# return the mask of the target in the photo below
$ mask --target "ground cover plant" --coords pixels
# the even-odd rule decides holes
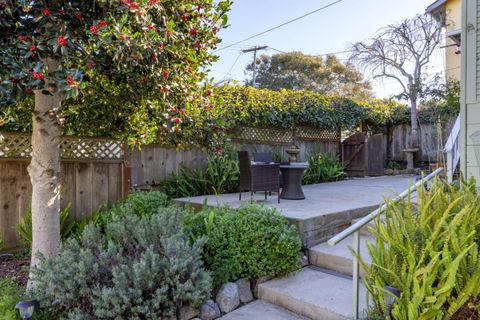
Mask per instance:
[[[300,258],[301,242],[297,229],[274,209],[254,204],[246,204],[238,209],[223,207],[213,209],[207,208],[198,213],[191,213],[185,217],[185,227],[190,235],[192,241],[204,236],[207,238],[203,256],[206,266],[212,273],[214,287],[217,287],[228,281],[234,281],[240,278],[254,279],[263,276],[279,276],[284,275],[300,267]]]
[[[458,314],[474,314],[473,319],[478,319],[479,311],[475,304],[480,294],[480,258],[479,254],[480,216],[480,202],[475,190],[475,185],[473,181],[452,185],[436,180],[428,191],[422,188],[418,189],[418,203],[416,204],[409,199],[395,204],[390,202],[383,218],[376,221],[372,232],[377,242],[368,245],[368,251],[373,260],[371,266],[365,266],[368,276],[364,282],[371,296],[373,303],[373,313],[389,319],[459,319]],[[385,285],[392,286],[399,290],[401,294],[393,305],[390,315],[383,299],[389,294],[383,289]]]

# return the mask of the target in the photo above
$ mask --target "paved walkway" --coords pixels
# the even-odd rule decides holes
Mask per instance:
[[[376,206],[382,202],[385,197],[391,197],[407,189],[409,185],[415,183],[416,176],[384,176],[376,177],[358,178],[329,183],[318,184],[303,186],[306,200],[282,200],[278,205],[276,194],[268,197],[267,201],[264,200],[264,193],[255,193],[253,198],[255,202],[277,208],[286,218],[304,219],[362,208]],[[250,193],[244,192],[241,203],[238,199],[238,193],[180,198],[175,200],[180,202],[201,205],[205,203],[210,206],[227,205],[234,208],[238,208],[242,202],[246,202],[250,201]]]

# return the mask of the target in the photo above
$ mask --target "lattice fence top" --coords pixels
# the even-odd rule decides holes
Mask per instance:
[[[91,138],[69,137],[62,137],[60,144],[60,157],[64,160],[100,160],[121,161],[124,157],[123,147],[121,142],[117,140]],[[29,134],[0,133],[0,158],[30,158],[32,154],[31,137]]]
[[[268,128],[262,127],[237,127],[231,135],[232,140],[240,142],[244,142],[268,144],[283,144],[288,145],[293,144],[294,141],[293,130],[289,129]],[[295,132],[295,137],[297,141],[317,141],[338,142],[340,139],[340,133],[335,131],[330,131],[315,127],[296,127]]]
[[[318,141],[339,141],[341,137],[339,131],[332,131],[326,130],[316,127],[296,127],[296,136],[297,140]]]

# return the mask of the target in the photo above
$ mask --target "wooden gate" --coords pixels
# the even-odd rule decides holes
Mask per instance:
[[[378,134],[368,137],[366,133],[361,132],[353,135],[346,139],[342,143],[342,159],[346,167],[347,175],[357,177],[370,176],[378,176],[384,174],[384,155],[383,136],[382,134]]]

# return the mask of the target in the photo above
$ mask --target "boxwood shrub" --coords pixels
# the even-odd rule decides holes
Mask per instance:
[[[301,241],[298,233],[294,226],[289,224],[286,218],[282,216],[273,208],[252,204],[248,204],[236,209],[225,207],[204,210],[198,213],[191,213],[185,217],[184,222],[192,240],[206,235],[207,239],[203,255],[206,266],[212,273],[215,288],[228,281],[233,281],[243,277],[251,279],[263,276],[281,276],[300,267],[300,259]]]

